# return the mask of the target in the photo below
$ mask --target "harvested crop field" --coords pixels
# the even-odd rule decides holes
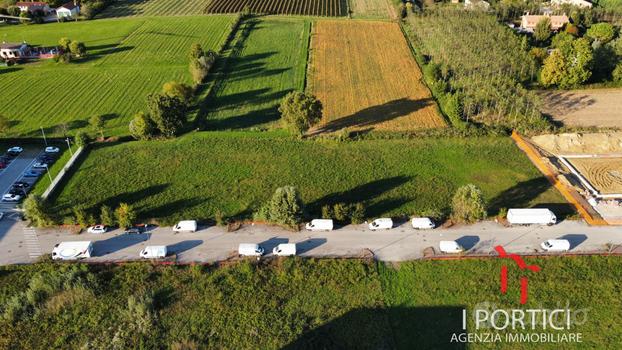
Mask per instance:
[[[206,9],[206,13],[236,13],[241,11],[248,6],[253,13],[270,14],[304,15],[317,16],[346,16],[348,11],[347,0],[212,0]]]
[[[396,11],[390,3],[390,0],[350,0],[350,7],[353,18],[360,19],[397,19]]]
[[[206,7],[210,2],[210,0],[185,0],[181,1],[177,0],[117,0],[105,9],[98,17],[115,17],[138,16],[162,16],[195,15],[200,15],[204,13]]]
[[[622,110],[619,103],[622,99],[622,89],[591,89],[589,90],[557,91],[547,91],[539,93],[543,100],[543,112],[549,115],[555,120],[569,126],[622,127]]]
[[[609,133],[577,133],[549,134],[534,136],[531,139],[536,145],[547,152],[556,155],[574,155],[587,154],[591,155],[595,154],[606,155],[614,153],[622,153],[622,132],[613,132]]]
[[[312,55],[310,70],[309,89],[322,101],[324,108],[324,118],[315,132],[331,132],[345,128],[362,130],[371,129],[402,131],[446,126],[446,122],[440,115],[428,89],[421,81],[421,73],[397,24],[386,22],[368,22],[318,21],[314,27],[311,41]]]
[[[612,158],[609,157],[605,158],[566,158],[596,190],[603,194],[609,194],[622,193],[622,157]]]

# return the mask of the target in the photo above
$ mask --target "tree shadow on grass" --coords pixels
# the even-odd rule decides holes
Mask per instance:
[[[501,208],[525,208],[530,207],[530,203],[540,195],[551,188],[552,186],[548,180],[543,176],[521,182],[502,192],[489,202],[489,214],[496,215]],[[554,205],[560,212],[559,214],[568,215],[574,212],[574,211],[570,205],[566,203],[555,203]],[[534,207],[544,207],[544,204],[539,204]],[[550,204],[545,204],[549,209],[553,210],[553,208],[550,208]],[[554,210],[555,214],[559,213]]]
[[[409,114],[433,104],[433,100],[429,98],[414,100],[406,98],[402,98],[379,105],[366,108],[359,111],[351,115],[334,120],[318,127],[310,132],[311,135],[327,132],[334,132],[341,129],[351,127],[367,127],[398,118]]]
[[[373,181],[366,184],[360,185],[345,191],[332,193],[308,204],[308,208],[310,212],[319,213],[323,205],[333,205],[337,203],[352,204],[359,202],[369,201],[412,180],[412,177],[406,176],[396,176],[388,178]],[[367,207],[366,210],[368,216],[374,216],[391,210],[402,205],[407,200],[399,199],[387,199],[376,203]]]
[[[438,307],[416,307],[360,308],[351,310],[337,318],[306,332],[297,339],[281,348],[284,349],[357,349],[361,348],[370,349],[466,349],[466,343],[451,343],[452,334],[458,334],[468,332],[462,329],[462,311],[465,307],[455,306],[440,306]]]

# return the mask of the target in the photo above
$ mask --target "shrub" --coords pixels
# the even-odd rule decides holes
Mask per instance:
[[[26,199],[23,204],[24,213],[27,219],[29,219],[34,226],[39,227],[44,227],[53,224],[49,210],[46,202],[41,196],[37,195],[31,194]]]
[[[334,215],[333,212],[332,206],[330,205],[323,205],[321,209],[321,217],[324,219],[332,219]]]
[[[170,81],[163,85],[162,93],[168,96],[176,97],[183,101],[183,102],[188,103],[192,97],[193,90],[190,86],[174,81]]]
[[[155,134],[156,130],[156,126],[152,119],[149,116],[142,112],[138,112],[133,118],[130,122],[129,127],[129,131],[132,136],[133,137],[138,140],[146,140],[152,138]]]
[[[123,229],[126,229],[132,226],[133,223],[136,219],[136,214],[133,207],[126,203],[120,203],[115,211],[115,215],[118,226]]]
[[[343,203],[338,203],[334,205],[333,210],[333,216],[336,221],[342,222],[346,222],[349,218],[350,210],[349,206]]]
[[[102,225],[109,226],[114,226],[115,222],[115,218],[113,210],[108,206],[106,205],[102,205],[100,209],[100,222]]]
[[[298,91],[294,91],[287,94],[283,99],[279,107],[279,111],[281,115],[281,120],[283,127],[299,137],[300,137],[312,126],[318,123],[322,117],[322,104],[315,96],[306,94]]]
[[[85,147],[89,142],[90,141],[88,136],[85,132],[81,131],[77,132],[74,138],[74,140],[75,144],[79,147]]]
[[[350,220],[352,224],[360,224],[364,222],[366,214],[365,208],[363,204],[361,203],[356,203],[352,208],[350,215]]]
[[[468,184],[459,188],[454,195],[452,202],[452,220],[456,222],[467,223],[473,223],[486,217],[486,207],[482,192],[479,188],[472,184]]]
[[[603,44],[607,43],[613,39],[615,35],[615,30],[612,24],[606,23],[598,23],[591,26],[586,32],[586,36],[594,40],[596,40]]]
[[[612,73],[612,79],[616,82],[622,82],[622,62],[619,62],[616,66]]]
[[[81,207],[74,207],[73,209],[73,213],[77,224],[80,228],[84,229],[85,228],[89,225],[88,220],[88,215],[85,209]]]

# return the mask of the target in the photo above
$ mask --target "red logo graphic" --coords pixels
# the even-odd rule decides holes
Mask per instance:
[[[540,267],[536,265],[527,265],[521,257],[516,254],[507,254],[503,247],[499,245],[494,248],[499,254],[501,258],[509,258],[513,260],[518,266],[521,271],[526,269],[531,271],[536,272],[540,271]],[[528,279],[526,276],[522,276],[520,280],[521,288],[521,294],[520,303],[523,304],[527,303],[528,293]],[[507,289],[507,266],[503,265],[501,269],[501,293],[506,295]]]

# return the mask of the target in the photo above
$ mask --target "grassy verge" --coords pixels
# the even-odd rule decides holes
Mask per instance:
[[[518,273],[510,274],[508,295],[502,296],[498,291],[498,270],[504,262],[498,259],[458,261],[419,261],[390,266],[362,260],[338,260],[286,259],[256,264],[246,261],[217,268],[197,266],[158,266],[142,263],[132,263],[116,266],[44,263],[0,268],[0,303],[3,307],[0,320],[0,348],[140,348],[161,349],[178,348],[182,344],[213,348],[310,349],[326,348],[395,349],[559,349],[560,343],[494,343],[462,344],[450,343],[450,333],[461,328],[461,310],[485,307],[485,302],[497,308],[567,308],[586,311],[585,322],[571,330],[582,333],[583,343],[561,344],[566,349],[591,348],[609,348],[622,342],[619,290],[619,281],[622,277],[622,260],[618,257],[579,257],[570,258],[528,259],[528,263],[539,265],[543,270],[530,276],[530,296],[527,304],[521,307],[518,302]],[[27,312],[11,312],[21,305]],[[466,328],[473,332],[473,323],[469,322]]]
[[[51,183],[50,178],[54,179],[63,168],[71,157],[69,150],[62,144],[55,145],[60,148],[62,152],[58,158],[50,168],[49,166],[49,172],[50,176],[47,175],[47,173],[43,173],[32,189],[31,193],[38,195],[42,195]],[[78,148],[74,145],[72,149],[75,152]]]
[[[491,206],[491,215],[502,207],[546,205],[557,211],[565,207],[563,198],[557,193],[507,137],[415,139],[371,140],[344,142],[325,140],[299,141],[271,132],[212,132],[189,134],[176,140],[95,145],[56,199],[56,206],[62,212],[80,204],[96,213],[104,203],[114,207],[120,202],[133,203],[142,218],[159,218],[166,223],[185,217],[208,220],[218,210],[227,216],[248,217],[280,186],[293,185],[299,189],[311,215],[317,215],[321,206],[338,202],[365,202],[369,217],[383,215],[402,216],[424,211],[447,212],[453,194],[458,186],[472,182],[481,187]]]

